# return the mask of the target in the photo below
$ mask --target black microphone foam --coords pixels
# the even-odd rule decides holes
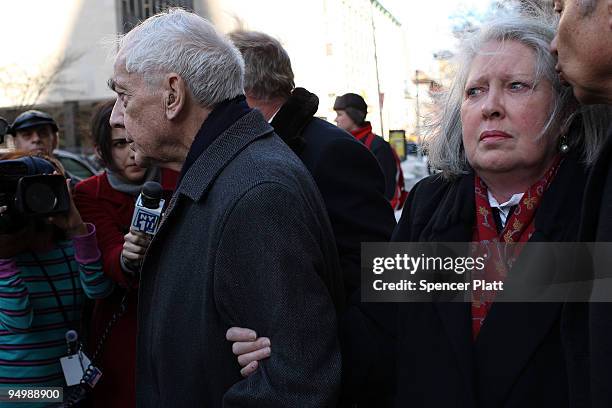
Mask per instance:
[[[155,209],[159,207],[159,204],[162,197],[163,190],[162,186],[158,183],[153,181],[147,181],[143,186],[141,191],[142,203],[146,208]]]

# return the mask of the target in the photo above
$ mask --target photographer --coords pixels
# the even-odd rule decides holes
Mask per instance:
[[[54,157],[54,150],[59,148],[59,128],[57,123],[51,115],[45,112],[36,110],[28,110],[18,115],[13,122],[8,131],[12,138],[16,150],[34,154],[42,154],[50,157]],[[70,189],[74,187],[79,178],[64,169],[66,176],[71,179]]]
[[[52,156],[54,149],[58,148],[59,143],[58,126],[52,116],[45,112],[34,110],[29,110],[20,114],[14,121],[9,131],[13,137],[13,141],[17,150],[27,152]]]
[[[11,193],[11,184],[15,178],[19,178],[19,188],[23,187],[28,176],[38,176],[64,172],[61,165],[51,158],[42,156],[33,156],[20,152],[14,152],[0,157],[0,180],[3,184],[0,196],[0,359],[0,384],[20,386],[67,386],[59,359],[68,355],[67,349],[75,343],[67,344],[66,335],[69,330],[77,330],[80,320],[83,295],[92,298],[103,298],[113,290],[113,283],[103,274],[100,253],[97,246],[95,226],[84,223],[61,179],[57,186],[43,180],[51,180],[51,176],[43,176],[39,183],[23,194],[30,203],[39,203],[45,199],[44,194],[49,193],[54,206],[63,204],[67,210],[47,216],[43,214],[20,214]],[[28,169],[21,174],[15,169]]]

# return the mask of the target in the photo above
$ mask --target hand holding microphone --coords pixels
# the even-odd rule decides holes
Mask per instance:
[[[124,270],[132,274],[134,274],[137,270],[151,241],[151,237],[144,233],[134,230],[129,231],[124,237],[124,243],[121,257],[122,257],[121,261]]]
[[[133,274],[137,272],[152,238],[157,231],[161,219],[164,202],[162,198],[163,189],[159,183],[151,181],[144,183],[141,193],[137,199],[129,233],[125,235],[123,248],[121,256],[121,263],[124,271]]]

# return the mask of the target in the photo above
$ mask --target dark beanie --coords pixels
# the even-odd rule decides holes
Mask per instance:
[[[347,93],[347,94],[337,97],[335,101],[333,109],[346,111],[349,117],[354,121],[356,125],[361,126],[364,124],[365,118],[367,114],[367,104],[361,96],[354,93]]]

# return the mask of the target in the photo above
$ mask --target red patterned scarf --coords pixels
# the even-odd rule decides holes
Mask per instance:
[[[511,255],[504,258],[500,253],[493,251],[497,245],[488,246],[487,259],[485,266],[483,279],[487,281],[502,280],[506,277],[509,268],[520,253],[522,247],[531,237],[535,229],[535,215],[543,195],[556,175],[562,158],[558,155],[549,169],[542,178],[530,187],[524,194],[519,203],[507,220],[504,229],[498,234],[496,227],[492,209],[488,198],[487,187],[481,177],[475,176],[476,224],[474,230],[473,241],[482,243],[499,242],[514,244],[521,243],[520,245],[513,245]],[[478,290],[472,292],[472,328],[473,340],[477,338],[493,300],[488,292]],[[478,250],[483,251],[484,247]]]

